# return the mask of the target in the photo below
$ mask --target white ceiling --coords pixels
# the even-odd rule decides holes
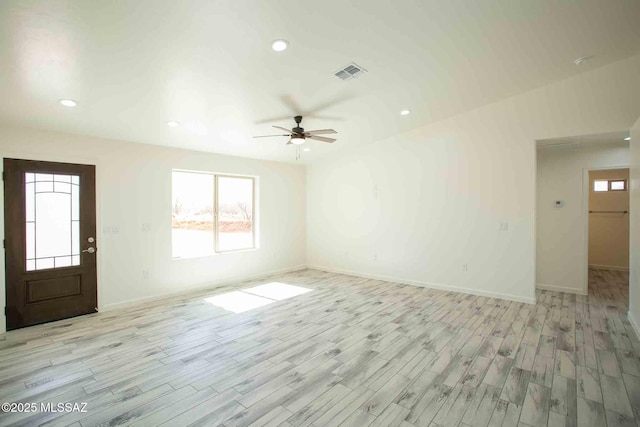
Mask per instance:
[[[309,142],[312,152],[304,154],[302,162],[339,153],[342,149],[370,142],[619,60],[640,52],[640,2],[627,0],[535,1],[493,0],[341,0],[261,0],[128,0],[3,0],[0,4],[0,119],[29,126],[117,139],[267,159],[294,161],[294,147],[285,145],[287,138],[251,139],[252,135],[272,134],[271,124],[291,128],[293,119],[267,120],[327,107],[302,122],[306,129],[334,128],[339,132],[336,144]],[[332,74],[353,61],[370,71],[357,80],[341,81]],[[291,47],[281,54],[271,50],[270,43],[276,38],[288,39]],[[56,103],[59,98],[71,98],[80,102],[76,108],[65,108]],[[594,59],[579,67],[572,63],[576,58],[590,55]],[[181,127],[167,128],[167,120],[180,120]],[[408,117],[398,115],[404,107],[413,111]]]

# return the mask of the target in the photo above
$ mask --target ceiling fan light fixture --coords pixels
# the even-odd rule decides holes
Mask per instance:
[[[625,141],[629,141],[632,139],[629,137],[624,138]]]
[[[402,116],[408,115],[412,112],[411,111],[407,109],[405,109],[400,111],[400,115],[404,115]]]
[[[299,145],[304,144],[305,142],[305,137],[301,135],[293,135],[292,134],[291,139],[292,144]]]
[[[302,150],[305,152],[310,152],[311,150],[311,148],[307,148],[309,147],[305,148]]]
[[[287,49],[288,45],[289,44],[287,40],[281,39],[277,39],[272,42],[272,49],[277,52],[281,52]]]

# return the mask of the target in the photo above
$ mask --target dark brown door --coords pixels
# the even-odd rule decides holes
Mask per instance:
[[[36,324],[72,317],[97,311],[95,166],[10,159],[4,159],[5,250],[6,272],[7,329],[10,330]]]

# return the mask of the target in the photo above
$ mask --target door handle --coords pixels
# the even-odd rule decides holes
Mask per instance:
[[[92,254],[96,252],[96,249],[93,247],[89,247],[88,249],[84,250],[81,251],[84,253],[86,252]]]

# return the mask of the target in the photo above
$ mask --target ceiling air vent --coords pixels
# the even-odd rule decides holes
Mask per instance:
[[[336,72],[335,75],[342,80],[349,80],[353,78],[356,78],[368,71],[354,63],[352,63]]]

